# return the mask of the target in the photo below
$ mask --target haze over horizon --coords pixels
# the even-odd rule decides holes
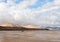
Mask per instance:
[[[0,0],[0,23],[8,23],[18,24],[21,25],[19,24],[24,25],[30,24],[40,26],[60,26],[60,0]]]

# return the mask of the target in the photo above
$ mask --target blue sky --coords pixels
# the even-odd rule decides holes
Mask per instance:
[[[27,8],[36,8],[41,7],[45,4],[49,2],[53,2],[55,0],[38,0],[36,3],[36,4],[31,5]],[[24,1],[22,0],[13,0],[14,3],[19,4],[20,4],[20,2]],[[9,3],[8,2],[8,0],[1,0],[1,2]]]
[[[48,1],[44,0],[38,0],[36,4],[30,6],[28,7],[34,9],[40,7],[41,7],[45,4],[49,2],[53,2],[53,0],[46,0]]]
[[[60,16],[59,18],[60,14],[60,0],[0,0],[0,23],[4,23],[8,22],[9,23],[14,23],[23,25],[27,24],[31,24],[41,26],[39,25],[44,26],[60,26],[59,22],[60,24],[60,18],[59,20]]]

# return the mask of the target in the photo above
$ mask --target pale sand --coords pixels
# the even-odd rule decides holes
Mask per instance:
[[[17,31],[0,31],[0,42],[60,42],[60,31],[23,31],[25,32]]]

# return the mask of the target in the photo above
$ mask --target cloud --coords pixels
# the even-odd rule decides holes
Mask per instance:
[[[37,0],[24,0],[22,1],[18,4],[15,3],[14,0],[8,0],[7,3],[1,2],[0,5],[0,23],[8,22],[12,23],[21,24],[25,25],[23,24],[29,24],[40,25],[38,26],[43,25],[41,26],[46,25],[46,26],[49,25],[58,25],[60,23],[57,21],[60,21],[59,17],[60,19],[59,15],[60,16],[59,12],[60,14],[60,4],[59,6],[60,2],[59,0],[55,0],[52,2],[48,2],[48,0],[46,0],[46,2],[41,8],[40,6],[35,9],[32,9],[28,8],[28,6],[37,4]]]

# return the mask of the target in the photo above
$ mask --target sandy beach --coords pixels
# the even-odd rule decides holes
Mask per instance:
[[[60,42],[60,31],[23,31],[25,32],[19,31],[0,31],[0,42]]]

